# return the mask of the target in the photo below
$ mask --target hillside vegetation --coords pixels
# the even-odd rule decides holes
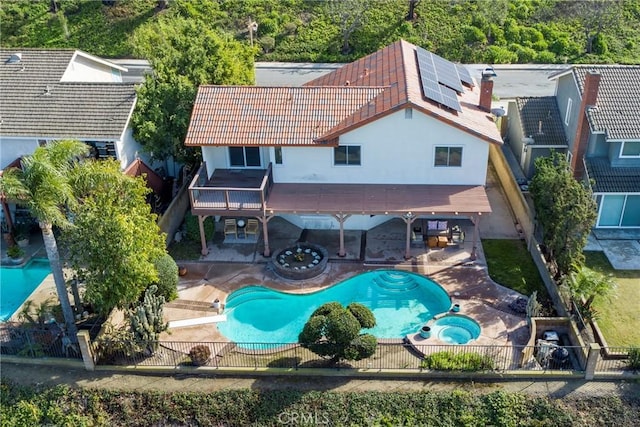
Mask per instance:
[[[91,0],[23,0],[0,2],[3,47],[77,48],[104,57],[134,57],[134,33],[164,15],[170,19],[180,17],[197,20],[210,28],[247,44],[254,43],[259,60],[274,61],[346,62],[370,53],[400,38],[424,47],[451,60],[466,63],[640,63],[640,0],[601,0],[579,1],[537,0],[453,0],[449,1],[403,0],[335,0],[315,1],[293,0],[172,0],[168,1],[130,0],[95,1]]]
[[[227,390],[203,393],[187,392],[164,393],[149,391],[131,392],[91,389],[75,389],[64,386],[31,388],[18,386],[3,379],[0,385],[0,409],[3,415],[2,426],[70,425],[75,426],[164,426],[168,425],[229,426],[329,425],[422,426],[568,426],[636,426],[639,414],[638,398],[598,397],[578,396],[562,400],[496,391],[483,393],[458,390],[450,392],[316,392],[306,392],[294,390]]]

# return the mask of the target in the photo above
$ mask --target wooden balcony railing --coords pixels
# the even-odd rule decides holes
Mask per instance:
[[[189,186],[192,212],[196,214],[222,214],[226,211],[264,211],[266,201],[273,184],[272,165],[269,165],[260,181],[256,181],[256,187],[247,186],[245,181],[241,187],[240,182],[234,187],[232,174],[226,173],[225,183],[231,182],[231,186],[219,186],[213,174],[211,179],[207,169],[206,163],[203,163]],[[242,172],[235,169],[235,173],[241,174]],[[220,172],[228,172],[231,170],[224,170]]]

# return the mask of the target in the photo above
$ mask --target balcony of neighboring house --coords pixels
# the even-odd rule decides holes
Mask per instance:
[[[217,168],[212,171],[208,169],[205,161],[201,166],[191,183],[189,188],[192,213],[196,215],[231,215],[235,216],[250,215],[260,215],[265,208],[265,204],[273,183],[272,168],[271,164],[265,169],[223,169]]]

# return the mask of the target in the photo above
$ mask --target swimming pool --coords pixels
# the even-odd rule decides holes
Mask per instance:
[[[34,259],[22,268],[0,268],[0,322],[7,321],[14,313],[51,272],[49,261],[45,259]]]
[[[377,323],[375,327],[366,331],[380,338],[402,338],[411,333],[415,333],[424,323],[433,318],[436,314],[448,311],[451,305],[451,299],[445,290],[435,282],[423,276],[413,273],[394,270],[378,270],[360,274],[329,288],[309,294],[291,294],[273,290],[260,286],[251,286],[240,289],[230,294],[227,299],[225,310],[227,321],[218,323],[218,330],[228,338],[237,343],[296,343],[300,332],[313,311],[326,302],[337,301],[344,305],[354,302],[359,302],[370,308],[375,316]]]

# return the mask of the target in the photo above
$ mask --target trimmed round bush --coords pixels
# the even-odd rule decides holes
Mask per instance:
[[[163,295],[166,301],[172,301],[178,297],[177,288],[179,281],[178,267],[175,261],[169,254],[166,254],[154,261],[154,265],[158,273],[158,281],[156,284],[158,288],[158,295]]]

